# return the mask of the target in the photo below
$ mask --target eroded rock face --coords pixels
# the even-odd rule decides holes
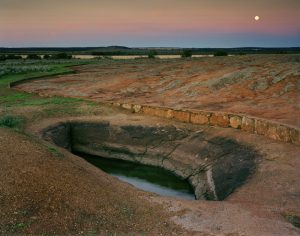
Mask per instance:
[[[214,136],[204,131],[194,131],[179,129],[173,126],[160,126],[124,125],[116,125],[105,122],[82,122],[74,121],[70,123],[66,123],[46,129],[44,133],[44,138],[53,142],[62,147],[71,149],[73,151],[96,155],[103,157],[120,159],[142,163],[161,167],[170,171],[184,179],[188,179],[194,190],[197,199],[220,200],[224,199],[247,179],[249,175],[255,168],[255,159],[258,155],[254,150],[233,140]]]
[[[235,116],[237,115],[230,117],[230,126],[233,128],[237,129],[241,128],[242,122],[242,118],[239,116]]]
[[[132,107],[131,104],[148,105],[155,107],[169,107],[175,109],[193,109],[205,111],[215,111],[233,114],[243,114],[248,117],[254,117],[278,122],[282,124],[300,127],[299,117],[300,113],[299,102],[300,60],[300,55],[242,55],[244,56],[201,58],[195,58],[191,60],[151,60],[112,60],[108,62],[104,60],[96,64],[85,65],[76,67],[77,74],[62,75],[57,77],[19,84],[15,84],[17,89],[49,96],[58,95],[85,98],[103,102],[122,103],[124,109],[139,111],[140,107]],[[176,119],[188,122],[187,113],[175,112]],[[227,119],[217,118],[216,122],[222,125],[228,126]],[[152,110],[150,114],[162,112]]]

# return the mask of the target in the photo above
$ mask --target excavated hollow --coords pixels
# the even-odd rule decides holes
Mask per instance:
[[[215,200],[223,200],[233,192],[237,188],[242,185],[255,170],[256,160],[259,155],[255,150],[250,147],[229,138],[217,137],[204,131],[195,131],[180,129],[174,126],[162,126],[124,125],[112,124],[105,121],[97,122],[71,121],[70,122],[60,123],[47,128],[43,132],[43,138],[48,141],[52,142],[58,146],[65,148],[73,152],[107,158],[124,160],[141,164],[159,167],[171,172],[182,179],[188,181],[193,188],[196,199]]]

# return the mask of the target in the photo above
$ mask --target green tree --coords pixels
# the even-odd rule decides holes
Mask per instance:
[[[214,53],[214,56],[228,56],[228,53],[224,51],[218,51]]]
[[[57,54],[52,55],[52,57],[50,58],[57,59],[71,59],[72,57],[73,56],[66,53],[59,53]]]
[[[192,56],[192,51],[190,50],[183,50],[181,54],[181,57],[184,58],[191,58]]]
[[[148,57],[149,59],[153,59],[156,58],[157,54],[158,53],[154,50],[150,50],[148,53]]]
[[[41,59],[41,56],[36,54],[28,54],[26,58],[27,59],[33,60],[37,60]]]
[[[52,57],[50,55],[46,54],[43,56],[43,59],[50,59]]]
[[[18,60],[23,58],[19,55],[9,54],[7,56],[6,54],[6,59],[11,60]]]

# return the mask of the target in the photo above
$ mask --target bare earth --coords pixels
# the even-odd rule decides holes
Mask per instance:
[[[25,135],[9,129],[0,128],[0,235],[168,235],[225,235],[229,236],[252,235],[300,235],[300,230],[287,221],[284,216],[300,217],[300,147],[293,144],[276,141],[263,136],[243,132],[235,129],[188,124],[132,113],[121,109],[99,104],[101,111],[98,115],[77,118],[67,117],[48,119],[42,118],[37,122],[25,124]],[[299,103],[300,55],[255,55],[218,58],[198,58],[190,60],[156,60],[106,61],[97,65],[76,66],[77,73],[32,81],[18,85],[17,89],[41,94],[79,97],[98,101],[123,102],[180,108],[186,108],[243,113],[299,127],[300,108]],[[139,190],[107,174],[64,149],[58,148],[60,155],[47,148],[48,143],[41,138],[41,131],[49,126],[68,119],[86,121],[105,121],[123,124],[129,123],[144,126],[173,126],[182,130],[186,129],[194,131],[207,130],[216,137],[225,137],[250,147],[259,153],[256,163],[256,169],[246,182],[223,201],[211,201],[199,200],[191,201],[159,196]],[[28,107],[18,110],[21,115],[31,117],[35,108]]]
[[[172,235],[299,235],[300,231],[284,219],[283,215],[287,214],[300,215],[300,187],[298,183],[300,178],[299,170],[300,162],[299,157],[300,147],[290,144],[277,142],[264,137],[245,133],[237,130],[211,127],[217,137],[228,137],[251,146],[260,151],[261,155],[256,171],[244,185],[238,189],[224,201],[190,201],[158,196],[140,191],[127,184],[121,182],[66,151],[62,150],[64,156],[60,157],[52,154],[32,139],[5,129],[0,129],[0,148],[1,174],[0,178],[5,180],[0,183],[0,200],[1,206],[0,223],[0,233],[63,234],[108,235],[113,233],[122,234]],[[90,120],[95,121],[104,119],[124,123],[137,123],[141,125],[173,125],[182,129],[200,129],[204,127],[178,123],[159,119],[120,113],[113,116],[93,117],[84,117],[79,120]],[[59,121],[60,120],[45,120],[37,124],[32,124],[26,129],[37,138],[42,129]],[[25,227],[17,228],[19,223],[25,223]]]
[[[136,233],[166,234],[170,232],[182,232],[179,228],[170,223],[166,213],[157,205],[143,199],[146,194],[134,188],[115,179],[77,157],[68,153],[62,157],[53,155],[43,147],[27,137],[5,129],[0,129],[0,179],[0,235],[28,234],[41,235],[97,235],[113,235],[121,232],[125,234]]]
[[[189,108],[213,111],[225,111],[235,113],[242,113],[257,117],[276,121],[280,123],[300,127],[300,95],[300,55],[253,55],[249,56],[241,56],[213,58],[195,58],[191,60],[145,60],[141,59],[133,60],[112,61],[98,65],[76,66],[77,74],[59,76],[18,85],[16,89],[44,94],[87,98],[92,100],[140,104],[149,104],[157,106],[165,106],[173,108]]]

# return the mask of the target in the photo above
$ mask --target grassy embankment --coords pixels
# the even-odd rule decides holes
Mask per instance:
[[[37,64],[29,65],[24,62],[18,63],[12,63],[6,62],[1,64],[3,72],[6,65],[11,71],[8,70],[4,75],[0,75],[0,126],[5,126],[22,130],[24,124],[29,121],[33,122],[46,117],[51,117],[74,116],[88,113],[89,112],[95,112],[96,103],[90,102],[75,98],[67,98],[55,96],[53,97],[41,97],[35,94],[31,94],[24,92],[17,91],[8,87],[10,83],[26,79],[47,76],[70,73],[74,73],[70,66],[91,63],[97,63],[94,61],[81,62],[73,60],[69,60],[61,63],[53,62],[43,62],[43,65],[39,67]]]
[[[73,73],[71,66],[82,64],[97,63],[94,61],[86,61],[83,63],[79,61],[71,60],[58,63],[56,62],[43,62],[43,66],[37,66],[34,61],[34,66],[28,66],[25,61],[20,63],[10,63],[5,62],[0,64],[0,72],[5,74],[0,75],[0,128],[2,127],[11,128],[18,132],[24,133],[25,128],[27,124],[35,122],[44,118],[76,116],[83,115],[93,115],[101,113],[101,106],[97,103],[75,98],[68,98],[56,96],[52,97],[41,97],[35,94],[30,94],[25,92],[17,91],[9,87],[10,83],[27,79],[36,78],[53,75]],[[49,144],[44,147],[53,154],[57,156],[61,156],[61,154],[56,147]],[[30,135],[29,134],[30,139],[40,142]],[[36,63],[40,63],[38,60]],[[6,73],[4,72],[6,68]]]

